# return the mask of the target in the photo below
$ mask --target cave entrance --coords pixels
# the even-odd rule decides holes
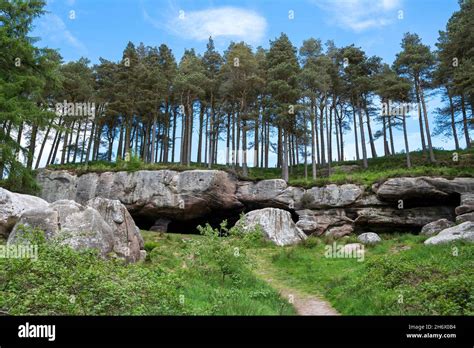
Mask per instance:
[[[236,211],[215,211],[211,214],[199,218],[187,220],[180,220],[161,216],[157,217],[132,215],[137,226],[142,230],[171,233],[188,234],[199,234],[198,226],[205,226],[207,222],[212,228],[219,228],[222,221],[227,220],[227,228],[230,228],[234,226],[240,218],[241,210]]]

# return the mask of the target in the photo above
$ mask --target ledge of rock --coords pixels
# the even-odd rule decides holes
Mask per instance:
[[[170,170],[91,173],[77,176],[65,171],[40,170],[37,179],[42,188],[41,197],[50,203],[60,199],[68,199],[84,204],[97,196],[120,201],[137,221],[144,218],[149,226],[164,231],[175,222],[201,223],[211,218],[224,220],[231,216],[236,220],[240,213],[265,208],[283,209],[292,213],[299,227],[307,234],[323,234],[342,235],[356,231],[373,230],[377,232],[388,232],[400,228],[418,233],[424,225],[442,218],[458,222],[471,221],[473,213],[472,196],[474,192],[474,178],[460,178],[450,179],[431,177],[405,177],[389,179],[368,189],[361,185],[350,184],[338,185],[329,185],[307,189],[289,186],[281,179],[262,180],[257,182],[238,180],[234,175],[218,170],[192,170],[180,172]],[[399,200],[404,202],[403,210],[398,208]]]

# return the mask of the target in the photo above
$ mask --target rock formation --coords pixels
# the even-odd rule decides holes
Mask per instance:
[[[137,223],[146,219],[150,228],[158,221],[172,221],[203,221],[207,219],[232,214],[236,216],[241,213],[264,208],[274,208],[283,209],[292,213],[298,227],[307,234],[343,236],[349,233],[370,230],[377,232],[385,232],[402,230],[419,232],[424,225],[440,219],[463,221],[471,221],[473,213],[472,196],[474,192],[474,178],[458,178],[452,179],[425,177],[413,177],[392,178],[368,188],[356,184],[329,185],[307,189],[289,186],[281,179],[262,180],[257,182],[240,180],[227,172],[215,170],[194,170],[179,172],[171,170],[91,173],[77,176],[65,171],[41,170],[37,179],[42,188],[41,197],[49,202],[61,199],[71,199],[83,204],[97,196],[117,200],[124,204]],[[160,222],[156,229],[162,229]]]

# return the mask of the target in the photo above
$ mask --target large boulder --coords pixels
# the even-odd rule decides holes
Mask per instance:
[[[381,242],[381,239],[379,235],[373,232],[366,232],[361,234],[356,238],[363,244],[366,245],[378,244],[377,243]]]
[[[88,206],[84,206],[71,200],[60,200],[52,203],[44,209],[33,209],[25,211],[13,229],[8,239],[9,245],[23,241],[25,231],[23,226],[42,230],[47,241],[53,241],[63,245],[67,245],[76,250],[87,249],[97,249],[102,257],[107,257],[114,254],[131,262],[140,261],[144,256],[144,243],[139,231],[125,207],[118,201],[101,198],[96,198],[88,202]]]
[[[133,219],[123,204],[117,200],[111,200],[99,197],[97,197],[87,202],[87,206],[91,207],[97,210],[104,220],[111,226],[114,239],[114,250],[117,254],[117,255],[126,259],[131,262],[135,262],[141,260],[141,251],[144,250],[144,241]]]
[[[445,219],[440,219],[435,221],[434,221],[425,225],[422,229],[420,233],[420,234],[428,236],[433,236],[443,230],[451,227],[455,225],[452,221]]]
[[[335,230],[341,227],[346,231],[353,230],[353,223],[355,222],[346,216],[344,209],[311,210],[306,209],[304,210],[300,210],[296,212],[299,217],[297,224],[297,226],[309,235],[313,234],[319,236],[332,229]]]
[[[265,209],[255,210],[248,213],[236,224],[241,227],[245,231],[249,231],[254,229],[258,226],[260,226],[268,239],[280,246],[295,244],[307,238],[303,231],[298,228],[293,221],[289,212],[287,211],[275,208],[263,208]]]
[[[469,221],[443,230],[436,235],[426,240],[424,243],[428,245],[434,245],[452,242],[452,241],[461,240],[470,242],[474,242],[474,222]]]
[[[431,202],[437,202],[441,203],[446,202],[446,199],[454,197],[455,195],[474,191],[474,178],[457,178],[450,180],[444,178],[428,177],[401,177],[387,180],[380,185],[374,185],[373,189],[376,193],[379,199],[390,202],[396,202],[399,200],[407,200]]]
[[[7,237],[20,218],[21,215],[24,211],[32,209],[45,209],[48,207],[48,203],[44,200],[34,196],[11,192],[3,188],[0,188],[0,235]]]
[[[63,245],[67,245],[76,250],[92,248],[98,250],[101,256],[106,257],[109,253],[113,251],[114,243],[114,238],[112,228],[107,224],[99,213],[94,209],[90,207],[85,207],[71,200],[60,200],[53,203],[47,208],[43,210],[29,210],[23,213],[20,219],[14,228],[8,239],[9,244],[16,243],[22,240],[24,232],[22,225],[40,229],[44,231],[47,240],[55,241]]]

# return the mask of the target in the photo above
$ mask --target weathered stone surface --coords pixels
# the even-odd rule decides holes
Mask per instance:
[[[357,238],[362,244],[367,245],[377,244],[377,243],[381,242],[381,239],[379,235],[373,232],[367,232],[359,235]]]
[[[455,225],[452,221],[445,219],[440,219],[435,221],[434,221],[425,225],[422,229],[420,233],[420,234],[424,235],[431,236],[435,235],[441,231],[447,228],[449,228]]]
[[[321,235],[331,228],[340,227],[347,225],[352,227],[354,221],[347,217],[344,210],[344,209],[313,210],[312,210],[305,209],[295,212],[298,214],[299,218],[297,225],[300,228],[307,234]],[[344,229],[347,231],[347,227]],[[333,231],[336,232],[337,230]]]
[[[317,209],[348,206],[356,202],[357,199],[364,193],[363,187],[351,184],[339,185],[332,184],[322,187],[316,187],[306,190],[301,199],[305,209]]]
[[[293,209],[297,209],[301,207],[301,198],[304,192],[303,188],[292,187],[288,187],[285,181],[281,179],[272,179],[270,180],[264,180],[256,182],[240,182],[237,189],[236,196],[239,201],[248,206],[260,208],[267,207],[277,207]]]
[[[9,244],[10,243],[22,242],[23,233],[22,226],[33,228],[44,231],[46,240],[54,239],[58,234],[60,230],[59,217],[58,212],[48,207],[44,209],[31,209],[24,212],[10,234],[8,240]]]
[[[181,220],[187,220],[205,216],[216,209],[239,209],[243,207],[242,203],[237,200],[235,196],[237,180],[229,174],[223,171],[211,170],[195,170],[179,172],[169,170],[126,172],[107,172],[99,174],[91,173],[79,177],[73,176],[65,171],[56,171],[42,170],[38,176],[38,182],[43,187],[41,195],[49,202],[64,198],[72,199],[82,204],[95,197],[100,197],[120,200],[132,214],[154,217],[161,216]]]
[[[390,227],[415,228],[419,228],[435,220],[442,218],[450,220],[454,220],[454,213],[452,208],[444,206],[435,206],[431,207],[419,207],[407,209],[399,209],[387,207],[379,208],[358,208],[354,210],[358,217],[354,220],[356,225],[367,225],[374,228],[379,227]]]
[[[353,225],[349,224],[344,224],[346,225],[329,227],[324,234],[327,236],[330,236],[336,239],[337,239],[350,234],[354,232],[354,228]]]
[[[462,215],[467,213],[474,212],[474,205],[463,205],[456,207],[455,211],[456,215]]]
[[[131,262],[135,262],[140,260],[140,251],[144,249],[144,241],[131,216],[124,205],[119,200],[111,200],[99,197],[97,197],[87,202],[87,206],[96,209],[106,222],[111,226],[114,239],[113,251],[117,253],[117,255],[126,259]]]
[[[24,231],[20,226],[24,225],[44,231],[46,240],[54,241],[60,244],[67,245],[77,250],[90,248],[97,249],[103,258],[114,252],[117,256],[132,262],[140,261],[144,256],[144,243],[139,230],[123,204],[116,200],[111,200],[103,198],[96,198],[88,202],[88,206],[84,206],[71,200],[60,200],[52,203],[44,209],[33,209],[23,212],[8,239],[8,243],[15,243],[23,241]]]
[[[434,245],[446,243],[458,240],[462,240],[470,242],[474,242],[474,222],[469,221],[443,230],[436,235],[426,240],[424,243],[428,245]]]
[[[43,199],[33,196],[11,192],[3,188],[0,188],[0,235],[7,237],[17,222],[24,211],[31,209],[45,209],[48,207],[48,203]]]
[[[426,177],[401,177],[389,179],[380,185],[374,185],[373,189],[376,193],[379,199],[390,202],[395,202],[399,200],[433,200],[441,202],[453,194],[460,194],[474,191],[474,178],[457,178],[450,180],[444,178]]]
[[[112,228],[107,224],[99,213],[94,209],[90,207],[85,207],[71,200],[61,200],[50,204],[48,209],[40,210],[29,210],[24,213],[14,228],[8,239],[8,243],[14,243],[22,239],[23,232],[20,228],[21,225],[25,225],[35,228],[44,229],[46,240],[53,240],[61,244],[69,246],[76,250],[90,248],[98,249],[102,257],[113,251],[114,240]]]
[[[265,209],[255,210],[248,213],[237,223],[245,232],[253,229],[258,225],[260,226],[268,239],[280,246],[288,245],[297,243],[307,238],[303,231],[298,228],[293,221],[289,212],[284,210],[273,208],[263,208]]]
[[[456,223],[459,224],[468,221],[474,222],[474,212],[470,212],[472,213],[462,214],[464,215],[458,215],[456,218]]]

